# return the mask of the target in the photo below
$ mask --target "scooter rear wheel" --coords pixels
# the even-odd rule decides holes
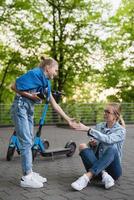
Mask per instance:
[[[9,145],[6,158],[8,160],[6,161],[11,161],[13,157],[13,155],[15,151],[15,147],[10,147]]]
[[[36,155],[37,157],[38,150],[36,149],[32,149],[32,157],[34,162]]]
[[[76,143],[74,142],[68,142],[65,146],[65,148],[70,148],[69,152],[67,153],[66,154],[67,157],[69,157],[73,156],[74,152],[75,154],[76,147]]]

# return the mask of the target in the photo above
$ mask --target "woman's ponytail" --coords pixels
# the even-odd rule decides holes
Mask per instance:
[[[108,105],[112,106],[113,110],[114,113],[116,117],[118,122],[125,128],[125,122],[121,114],[121,105],[118,103],[109,103]]]
[[[119,120],[120,125],[121,125],[125,128],[126,127],[125,122],[122,116],[123,115],[120,115]]]

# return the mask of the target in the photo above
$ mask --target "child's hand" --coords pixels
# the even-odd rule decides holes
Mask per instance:
[[[41,99],[36,95],[39,93],[29,93],[29,97],[34,101],[41,101]]]

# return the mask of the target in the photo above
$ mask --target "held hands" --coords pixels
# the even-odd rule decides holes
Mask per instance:
[[[77,122],[76,119],[72,118],[71,118],[68,123],[69,123],[70,126],[76,130],[81,131],[88,131],[89,129],[89,127],[85,125],[80,122]]]

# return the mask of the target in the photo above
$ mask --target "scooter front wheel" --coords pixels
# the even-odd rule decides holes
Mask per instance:
[[[11,161],[13,157],[13,155],[15,151],[15,147],[10,147],[9,145],[6,158],[8,160],[6,161]]]
[[[69,148],[69,152],[66,153],[66,156],[69,157],[73,156],[74,152],[75,154],[76,147],[76,143],[74,142],[68,142],[65,146],[65,148]]]
[[[45,138],[43,142],[45,149],[48,149],[50,145],[49,143]]]

